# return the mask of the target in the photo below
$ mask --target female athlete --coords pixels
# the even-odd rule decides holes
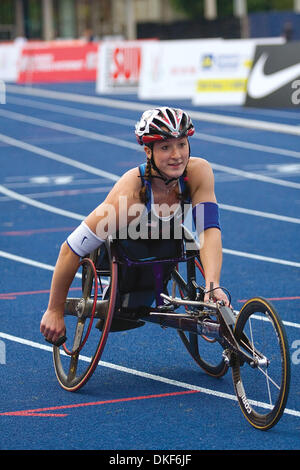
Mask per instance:
[[[194,134],[194,126],[188,114],[180,109],[162,107],[145,111],[136,126],[135,133],[139,144],[143,145],[147,159],[145,164],[127,171],[118,181],[109,193],[104,202],[88,215],[78,228],[73,231],[61,247],[53,275],[48,307],[41,320],[40,331],[48,341],[54,342],[65,333],[65,328],[63,312],[68,291],[77,270],[79,259],[99,247],[107,236],[134,225],[136,235],[138,222],[140,228],[146,225],[141,222],[144,212],[155,215],[147,226],[151,228],[162,221],[170,223],[174,222],[178,207],[186,203],[192,204],[192,212],[196,225],[204,236],[200,251],[200,256],[205,275],[206,290],[210,289],[212,282],[214,288],[219,287],[222,259],[221,231],[219,221],[218,206],[214,190],[214,176],[210,165],[205,159],[190,157],[189,137]],[[213,294],[215,300],[223,300],[228,306],[228,299],[222,289],[214,289]],[[204,300],[208,300],[208,292]]]

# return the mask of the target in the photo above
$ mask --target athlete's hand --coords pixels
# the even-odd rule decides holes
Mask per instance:
[[[220,289],[218,284],[214,283],[213,286],[214,291],[213,289],[210,293],[209,291],[211,290],[211,286],[206,286],[206,292],[204,298],[204,302],[208,302],[211,298],[214,302],[219,301],[223,301],[226,306],[231,307],[229,300],[222,288],[221,287]]]
[[[41,333],[43,334],[46,340],[53,343],[57,341],[61,337],[65,334],[65,327],[64,318],[62,313],[57,311],[53,311],[48,309],[44,314],[41,321],[40,328]]]

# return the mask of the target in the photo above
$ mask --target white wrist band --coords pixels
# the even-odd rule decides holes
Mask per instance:
[[[67,243],[73,252],[79,256],[82,257],[90,253],[94,250],[98,248],[104,241],[98,237],[96,235],[87,225],[85,222],[82,222],[69,236],[67,239]]]

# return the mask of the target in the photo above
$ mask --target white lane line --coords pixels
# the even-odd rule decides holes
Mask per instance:
[[[50,271],[54,271],[55,267],[55,266],[40,262],[35,260],[10,253],[0,250],[0,257],[13,261],[21,263],[38,268]],[[76,273],[75,277],[80,278],[82,277],[80,273]]]
[[[232,212],[242,213],[248,215],[256,216],[258,217],[267,218],[279,221],[287,222],[291,223],[300,224],[300,219],[292,217],[280,215],[278,214],[261,211],[244,208],[230,205],[224,204],[219,203],[219,205],[220,209],[225,210]]]
[[[85,164],[64,156],[27,143],[10,137],[0,133],[0,141],[1,141],[7,144],[53,160],[82,170],[89,173],[104,177],[113,181],[117,181],[120,177],[118,175],[108,172],[99,169],[90,165]],[[300,219],[276,214],[262,211],[253,210],[236,206],[223,204],[219,204],[221,209],[236,212],[244,213],[244,214],[268,218],[276,220],[299,224],[300,223]]]
[[[138,149],[142,151],[136,143],[114,138],[109,136],[91,131],[86,130],[47,120],[33,117],[19,113],[14,112],[0,109],[0,116],[14,120],[19,121],[23,123],[35,125],[48,128],[57,131],[74,134],[85,138],[94,140],[99,141],[104,143],[117,145],[122,147],[131,148],[136,151]]]
[[[230,394],[206,388],[180,381],[166,378],[158,375],[152,374],[107,362],[101,360],[98,365],[116,370],[118,371],[153,380],[190,390],[195,390],[205,394],[221,398],[237,401],[237,399],[235,395]],[[0,333],[0,337],[6,340],[15,342],[27,346],[43,350],[48,352],[52,352],[53,348],[50,346],[45,345],[1,332]],[[286,408],[284,412],[285,413],[293,416],[300,417],[300,411]],[[79,358],[85,362],[90,362],[91,358],[80,355]],[[266,403],[261,403],[261,406],[268,409],[270,405]]]
[[[285,320],[283,321],[282,319],[282,323],[286,326],[289,326],[295,328],[300,329],[300,324],[298,323],[292,322]],[[265,316],[257,315],[255,315],[255,314],[250,317],[258,320],[266,322],[271,322],[271,320]]]
[[[296,189],[300,189],[300,183],[292,182],[276,178],[269,177],[264,175],[259,175],[259,174],[246,171],[214,163],[210,162],[212,169],[225,172],[235,175],[243,177],[249,179],[272,184],[291,188]]]
[[[1,257],[14,261],[18,262],[45,270],[54,271],[54,266],[44,263],[39,262],[34,260],[17,255],[13,254],[0,250],[0,257]]]
[[[235,139],[228,138],[196,132],[193,137],[194,137],[200,140],[203,140],[217,144],[233,146],[262,152],[281,155],[282,156],[295,158],[300,159],[300,152],[292,150],[286,149],[270,146],[243,141]]]
[[[0,186],[0,192],[12,198],[33,206],[40,209],[70,218],[82,221],[85,217],[81,215],[68,211],[63,210],[40,202],[27,197],[10,190],[1,185]],[[300,263],[291,261],[258,255],[251,253],[244,252],[223,248],[223,252],[227,254],[259,260],[274,263],[295,267],[300,267]]]
[[[28,99],[16,98],[9,97],[9,101],[5,104],[15,104],[32,108],[50,111],[57,113],[66,114],[72,116],[77,116],[81,118],[89,119],[103,122],[123,125],[133,127],[134,127],[137,121],[130,119],[112,115],[90,111],[78,108],[70,107],[59,105],[38,101]]]
[[[0,184],[0,193],[4,194],[11,198],[32,206],[36,207],[36,208],[50,212],[66,217],[82,221],[86,217],[83,215],[77,214],[73,212],[65,210],[43,203],[20,194],[14,191],[8,189],[4,186]]]
[[[99,105],[111,108],[123,109],[137,111],[143,111],[146,109],[155,107],[157,105],[138,102],[133,102],[129,101],[112,99],[78,94],[38,89],[39,88],[24,87],[13,85],[7,85],[6,88],[7,92],[10,92],[23,95],[38,96],[53,99],[83,103],[99,106]],[[192,119],[196,119],[201,121],[218,123],[233,126],[243,127],[268,131],[273,132],[277,132],[289,134],[300,135],[300,127],[298,126],[284,124],[245,118],[197,111],[193,110],[186,110],[191,115]]]
[[[248,258],[260,261],[283,265],[293,267],[300,268],[300,262],[296,262],[287,260],[270,257],[255,254],[251,253],[234,250],[223,248],[223,253],[235,256]],[[49,265],[44,265],[41,263],[13,254],[0,250],[0,257],[2,257],[27,264],[45,269],[49,269],[49,267]],[[51,266],[50,270],[53,270],[53,267]],[[44,267],[44,266],[48,266],[48,267]]]
[[[293,267],[300,268],[300,262],[297,262],[286,260],[270,257],[245,252],[234,250],[223,248],[223,253],[232,255],[242,257],[258,260],[272,263],[284,265]]]
[[[135,151],[145,152],[142,148],[136,144],[125,140],[116,138],[70,126],[42,119],[27,116],[22,114],[9,111],[2,111],[0,108],[0,116],[4,116],[11,119],[43,127],[50,128],[54,130],[77,135],[85,138],[103,142],[105,143],[133,149]],[[300,189],[300,183],[292,182],[276,178],[274,178],[247,171],[245,171],[211,162],[210,163],[213,169],[240,176],[249,179],[296,189]]]
[[[292,223],[296,224],[300,224],[300,219],[295,218],[287,216],[278,215],[278,214],[260,211],[229,205],[219,203],[219,208],[226,211],[244,214],[278,221]],[[103,187],[89,188],[85,190],[64,190],[48,192],[30,193],[26,195],[28,199],[29,198],[36,199],[57,197],[74,196],[85,194],[96,194],[105,192],[106,194],[111,188],[111,186]],[[5,196],[0,197],[0,202],[4,202],[11,201],[13,197]]]
[[[50,151],[44,149],[17,139],[8,136],[0,133],[0,141],[12,146],[17,147],[22,149],[39,155],[70,166],[77,168],[83,171],[109,179],[115,181],[117,181],[120,177],[110,172],[105,171],[84,163],[75,160],[57,153]]]
[[[35,193],[29,193],[25,196],[35,199],[50,198],[72,196],[76,196],[86,194],[94,194],[103,193],[107,194],[112,188],[112,186],[107,186],[103,187],[94,187],[96,188],[91,187],[87,189],[68,189],[53,191],[47,191]],[[11,201],[12,198],[5,196],[0,197],[0,202],[4,202]]]
[[[27,99],[9,97],[9,103],[30,107],[38,109],[49,110],[55,112],[88,119],[95,120],[128,126],[133,128],[136,122],[137,121],[116,116],[79,109],[72,107],[63,106]],[[262,152],[300,159],[300,152],[271,146],[242,141],[236,139],[228,138],[203,133],[195,132],[194,138],[218,144],[238,147]]]

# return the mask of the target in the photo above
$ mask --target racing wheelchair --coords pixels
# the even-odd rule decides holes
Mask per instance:
[[[183,344],[195,362],[210,376],[221,377],[231,368],[234,388],[237,399],[244,416],[253,427],[262,430],[268,430],[276,424],[284,411],[288,397],[290,378],[290,368],[288,344],[284,327],[274,307],[264,298],[256,297],[246,301],[238,312],[220,302],[214,302],[212,288],[209,302],[204,302],[203,272],[196,240],[145,240],[121,240],[109,238],[99,248],[80,260],[77,277],[81,277],[81,287],[70,288],[64,311],[67,336],[73,340],[62,337],[53,347],[54,368],[59,384],[67,391],[77,391],[89,380],[98,365],[110,333],[138,328],[149,322],[168,328],[176,329]],[[71,296],[73,289],[81,289],[81,295],[77,297]],[[230,299],[230,294],[224,289]]]

